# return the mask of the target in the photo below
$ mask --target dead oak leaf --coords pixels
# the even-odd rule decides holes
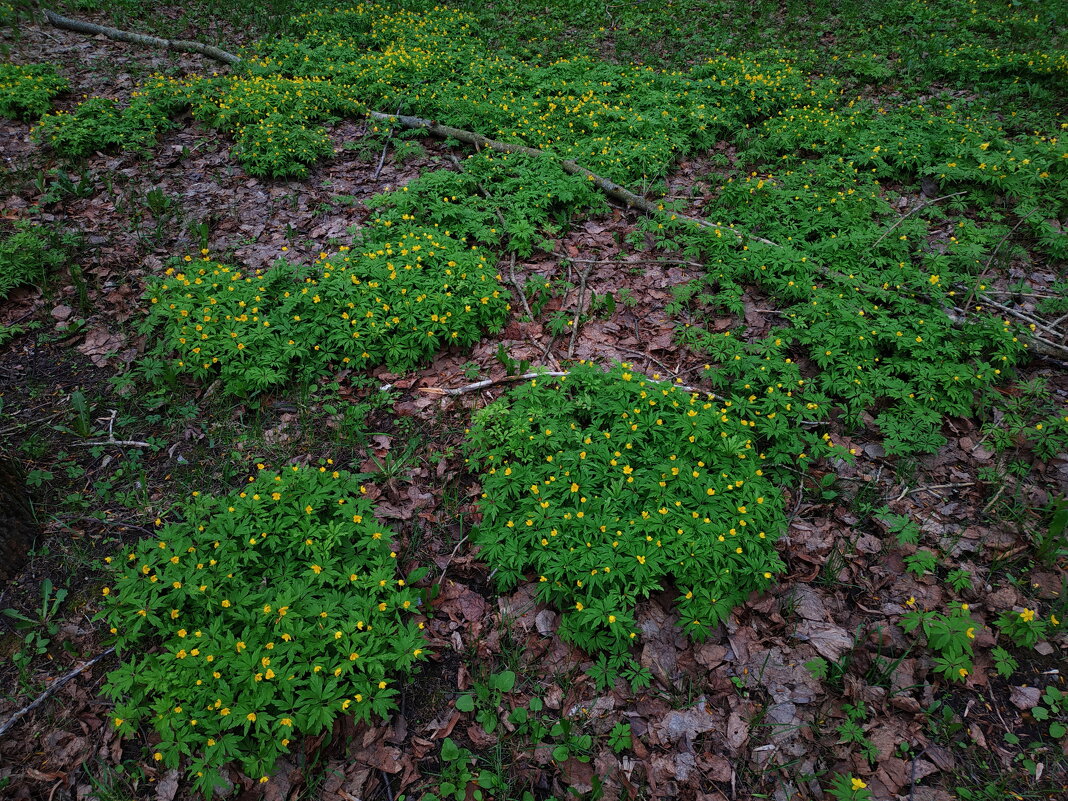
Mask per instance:
[[[110,355],[122,350],[126,343],[125,337],[120,334],[113,333],[102,327],[91,330],[87,333],[84,340],[76,349],[91,360],[96,367],[107,367]]]

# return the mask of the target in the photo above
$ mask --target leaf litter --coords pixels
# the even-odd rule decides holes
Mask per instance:
[[[603,746],[588,763],[569,759],[555,772],[543,752],[516,764],[546,790],[590,790],[597,775],[610,798],[745,798],[761,791],[779,799],[819,796],[807,778],[828,767],[864,778],[876,799],[945,800],[959,759],[925,724],[937,705],[965,739],[1011,769],[1022,752],[1004,743],[1004,734],[1027,724],[1041,696],[1038,686],[987,682],[982,657],[963,688],[927,684],[929,655],[900,629],[909,599],[927,609],[945,606],[946,594],[933,575],[912,576],[886,529],[864,531],[848,502],[864,492],[921,524],[923,539],[972,574],[975,613],[985,625],[976,642],[992,645],[989,626],[998,614],[1027,604],[1021,590],[997,581],[993,562],[1010,560],[1027,542],[1027,529],[984,516],[993,488],[979,474],[997,460],[975,420],[952,420],[955,436],[937,455],[919,459],[912,479],[903,482],[870,429],[833,432],[861,452],[857,463],[833,465],[842,494],[829,502],[809,480],[790,497],[794,514],[782,545],[790,576],[765,597],[752,598],[702,645],[682,638],[664,598],[654,597],[640,607],[641,663],[653,676],[652,688],[634,693],[622,683],[600,693],[582,672],[589,659],[559,638],[555,612],[535,602],[533,583],[493,602],[490,576],[467,547],[457,520],[474,523],[477,492],[459,455],[457,426],[437,434],[438,464],[407,468],[382,486],[378,512],[399,524],[407,544],[431,560],[445,577],[425,613],[436,673],[408,689],[421,708],[402,703],[392,722],[343,727],[280,763],[263,796],[287,800],[315,786],[320,799],[348,799],[413,792],[431,774],[441,740],[456,736],[480,752],[499,741],[455,706],[456,694],[485,678],[482,668],[508,656],[525,680],[514,700],[535,696],[601,734],[625,721],[635,734],[633,749],[622,756]],[[131,361],[143,346],[122,325],[139,314],[136,285],[171,253],[196,250],[195,223],[213,220],[211,249],[262,268],[284,253],[293,260],[312,259],[369,216],[364,200],[446,162],[450,149],[427,140],[424,155],[381,170],[344,147],[367,134],[360,123],[343,122],[332,130],[335,157],[301,182],[271,183],[249,178],[231,165],[226,142],[184,129],[165,133],[151,161],[97,155],[88,161],[89,176],[115,175],[119,191],[69,201],[53,212],[55,223],[84,231],[91,314],[70,345],[96,368],[114,370]],[[557,283],[560,292],[545,305],[547,314],[587,315],[576,336],[572,357],[628,361],[644,371],[696,382],[704,360],[675,342],[676,320],[663,311],[675,288],[702,274],[699,267],[627,241],[636,215],[617,208],[558,235],[552,250],[515,265],[518,282]],[[88,798],[88,764],[123,765],[141,758],[120,743],[94,693],[106,663],[64,688],[27,724],[41,742],[9,737],[0,743],[0,777],[17,798]],[[508,375],[497,354],[555,368],[567,360],[572,324],[554,335],[544,321],[513,318],[502,335],[463,354],[447,352],[407,377],[377,376],[399,387],[390,411],[426,427],[461,418],[500,390],[452,399],[421,394],[425,387],[462,385],[471,371],[497,381]],[[146,56],[111,43],[28,26],[19,57],[60,60],[78,92],[125,95],[129,75],[108,76],[98,64],[146,64]],[[1046,463],[1043,475],[1004,479],[1033,508],[1068,490],[1068,461],[1063,454]],[[29,310],[57,330],[79,312],[74,285],[60,289],[61,305],[26,294],[3,305],[4,320]],[[0,354],[0,388],[17,396],[28,364],[50,359],[60,346],[26,342]],[[863,733],[874,749],[870,761],[836,740],[844,704],[865,705]],[[71,652],[59,652],[46,674],[57,675],[99,646],[92,627],[72,627],[64,632]],[[1,123],[0,144],[23,171],[40,165],[23,124]],[[697,158],[681,163],[668,181],[669,191],[696,189],[698,210],[712,188],[700,180],[715,170]],[[299,414],[284,412],[268,432],[268,444],[296,453],[310,437]],[[180,792],[176,774],[146,762],[135,794],[170,801]],[[65,362],[34,377],[46,392],[65,394],[86,383],[84,368]],[[23,579],[3,589],[1,606],[28,605],[35,578],[57,569],[39,554]],[[397,449],[397,435],[379,434],[352,455],[365,472]],[[762,336],[774,311],[762,297],[745,295],[743,319],[754,336]],[[174,199],[174,217],[160,230],[138,201],[155,189]],[[1058,597],[1062,572],[1036,569],[1025,578],[1045,600]],[[615,310],[592,316],[576,288],[581,269],[593,297],[616,297]],[[806,665],[816,658],[846,667],[839,684],[818,680]],[[2,203],[19,214],[41,199],[29,183]],[[1029,369],[1065,397],[1066,376],[1037,363]],[[0,704],[0,721],[27,700],[10,692]],[[196,67],[188,56],[156,55],[158,65]],[[107,465],[95,457],[85,463],[88,475],[104,476]],[[1064,635],[1049,644],[1051,665],[1063,654]],[[446,490],[460,486],[461,503],[447,509]],[[195,452],[192,437],[168,456]],[[161,476],[175,468],[163,458],[152,470]],[[234,786],[252,792],[249,778],[233,775]],[[727,329],[735,320],[724,316],[712,328]],[[8,668],[4,687],[17,685]],[[1053,272],[1030,279],[1054,282]]]

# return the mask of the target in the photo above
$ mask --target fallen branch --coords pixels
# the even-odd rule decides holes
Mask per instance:
[[[572,324],[572,330],[569,344],[567,352],[567,359],[573,358],[585,297],[588,278],[593,265],[586,265],[585,269],[581,272],[580,281],[580,285],[576,308]]]
[[[197,53],[229,65],[237,64],[241,59],[236,55],[216,47],[188,40],[170,40],[148,35],[135,33],[69,18],[43,8],[44,15],[54,27],[90,35],[102,35],[112,40],[153,47],[159,47],[167,50]]]
[[[150,443],[141,441],[127,440],[119,440],[114,437],[113,428],[117,414],[116,410],[110,410],[110,418],[108,424],[108,438],[104,440],[85,442],[79,442],[74,444],[81,446],[119,446],[128,447],[151,448],[155,447]]]
[[[17,723],[20,719],[39,706],[46,700],[73,679],[96,664],[103,659],[115,652],[115,647],[111,647],[89,661],[60,678],[53,681],[51,685],[31,703],[11,715],[0,727],[0,736],[2,736]]]
[[[109,439],[105,440],[73,443],[76,445],[88,447],[91,446],[107,446],[126,447],[149,448],[155,447],[150,443],[141,441]]]
[[[546,371],[542,372],[529,372],[521,375],[509,376],[499,379],[487,379],[456,388],[424,387],[418,390],[427,394],[457,396],[474,392],[500,384],[535,379],[543,377],[563,377],[568,375],[568,371]]]
[[[950,483],[925,486],[910,489],[906,487],[894,500],[899,501],[911,494],[923,492],[927,492],[940,489],[957,488],[962,488],[974,486],[976,482],[958,482],[956,483]]]
[[[216,47],[186,40],[170,40],[67,18],[45,9],[44,14],[53,26],[73,31],[93,35],[103,35],[113,40],[180,51],[195,52],[231,65],[241,61],[240,57]],[[371,118],[388,122],[398,122],[406,128],[425,130],[438,138],[451,138],[473,145],[477,148],[486,147],[497,152],[543,157],[552,155],[538,149],[494,140],[480,134],[412,116],[371,111],[367,112]],[[559,164],[569,175],[583,175],[606,194],[627,206],[653,216],[662,212],[661,206],[586,168],[571,160],[560,160]],[[711,228],[731,234],[741,242],[751,240],[775,247],[782,247],[778,243],[736,230],[731,227],[676,212],[675,217],[701,227]]]
[[[550,377],[564,377],[570,375],[569,371],[542,371],[540,372],[529,372],[521,375],[509,376],[499,379],[487,379],[463,386],[455,388],[425,387],[419,389],[418,391],[434,395],[457,396],[467,394],[501,384]],[[706,390],[670,381],[665,381],[649,378],[653,383],[667,383],[674,387],[687,392],[703,394],[711,394]],[[385,385],[381,389],[388,389],[392,385]]]
[[[1030,344],[1034,351],[1045,356],[1051,357],[1068,358],[1068,346],[1057,343],[1039,335],[1038,330],[1040,329],[1053,336],[1064,335],[1059,331],[1050,329],[1047,325],[1025,312],[999,303],[983,295],[979,295],[978,300],[999,310],[1033,327]],[[958,307],[953,310],[961,315],[967,315],[966,310]]]
[[[544,151],[535,148],[490,139],[484,135],[417,117],[404,115],[391,115],[375,111],[368,111],[369,116],[380,121],[401,123],[405,128],[425,130],[437,138],[450,138],[473,145],[477,148],[485,147],[498,152],[543,157],[552,156]],[[634,193],[611,180],[597,174],[571,160],[560,160],[559,163],[567,174],[584,176],[607,195],[629,207],[637,209],[651,215],[656,215],[663,211],[658,204]],[[731,227],[686,215],[675,213],[677,218],[699,226],[718,230],[734,235],[740,242],[751,240],[775,247],[782,247],[778,243],[736,230]]]
[[[871,252],[894,230],[902,224],[903,222],[914,214],[932,205],[945,200],[966,194],[962,191],[929,200],[917,206],[902,216],[889,227],[869,249]]]

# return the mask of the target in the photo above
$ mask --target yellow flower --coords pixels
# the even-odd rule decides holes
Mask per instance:
[[[1029,622],[1034,619],[1036,614],[1035,610],[1029,609],[1024,609],[1019,615],[1021,619],[1025,622]]]
[[[257,716],[255,712],[250,712],[246,717],[247,720],[251,722],[255,722],[257,718]]]
[[[856,791],[867,788],[867,784],[860,779],[855,777],[851,777],[852,790]]]

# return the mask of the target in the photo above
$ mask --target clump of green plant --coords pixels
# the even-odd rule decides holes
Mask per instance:
[[[846,704],[842,707],[846,717],[836,728],[840,743],[857,745],[862,755],[870,764],[874,764],[878,756],[878,750],[870,739],[866,736],[863,726],[868,716],[867,706],[863,703]]]
[[[250,273],[204,258],[194,262],[190,256],[168,269],[164,277],[150,282],[145,295],[151,306],[144,327],[158,336],[152,359],[172,375],[191,375],[201,379],[220,377],[227,392],[248,395],[295,378],[321,374],[327,367],[384,365],[399,372],[424,362],[444,346],[467,347],[485,333],[499,330],[510,307],[499,276],[484,252],[467,246],[437,229],[412,225],[394,228],[387,222],[372,228],[354,248],[344,247],[331,257],[324,253],[312,266],[295,266],[281,260],[266,271]]]
[[[932,611],[911,610],[902,617],[902,628],[909,633],[919,628],[923,631],[929,647],[939,653],[934,662],[934,670],[951,680],[964,681],[973,669],[973,643],[976,631],[982,624],[971,615],[968,603],[950,607],[948,614]]]
[[[540,234],[544,224],[564,225],[574,214],[605,208],[604,196],[584,177],[569,175],[556,161],[524,155],[501,155],[487,149],[466,159],[461,173],[442,170],[426,173],[399,190],[378,196],[371,205],[382,209],[381,217],[399,224],[408,219],[417,219],[466,236],[473,242],[493,246],[508,242],[508,246],[522,256],[530,255],[535,247],[551,251],[554,243]]]
[[[39,64],[21,65],[3,62],[0,66],[0,116],[18,119],[38,118],[51,109],[52,99],[69,88],[69,82],[57,73],[56,67],[51,64]]]
[[[326,468],[289,468],[277,473],[261,468],[237,493],[219,497],[197,494],[183,508],[181,522],[169,523],[113,561],[114,581],[103,589],[105,618],[123,664],[109,675],[105,693],[116,702],[113,721],[120,734],[133,734],[142,722],[151,724],[159,738],[153,757],[170,769],[183,761],[197,789],[208,794],[219,781],[219,768],[237,760],[248,775],[264,780],[297,733],[313,735],[329,727],[337,716],[347,714],[362,720],[384,716],[394,705],[397,681],[425,656],[422,626],[413,620],[419,596],[409,585],[420,576],[399,577],[389,532],[375,521],[373,504],[352,476]]]
[[[301,178],[307,176],[307,165],[334,153],[332,143],[323,128],[294,123],[280,114],[275,113],[241,128],[233,153],[242,163],[247,173],[254,176],[276,178],[292,177]]]
[[[12,656],[12,661],[18,670],[22,681],[27,677],[30,665],[34,658],[45,655],[59,630],[59,623],[56,619],[57,614],[69,592],[64,588],[55,589],[50,579],[44,579],[41,588],[41,602],[33,611],[33,617],[12,608],[3,609],[2,613],[12,620],[12,624],[19,632],[24,632],[21,646]]]
[[[1048,620],[1044,620],[1038,613],[1036,609],[1024,608],[1021,612],[1007,611],[1001,613],[996,621],[1001,633],[1006,635],[1016,646],[1030,648],[1046,636],[1049,628],[1059,624],[1059,620],[1054,615]]]
[[[65,263],[69,253],[77,244],[77,238],[74,234],[53,232],[42,226],[23,221],[18,221],[14,232],[0,240],[0,299],[6,298],[13,288],[24,285],[41,285],[45,283],[49,275]]]
[[[134,97],[127,106],[121,107],[112,99],[96,97],[87,99],[72,112],[61,112],[43,116],[32,134],[37,141],[49,145],[60,155],[74,159],[83,158],[97,151],[119,148],[145,152],[153,145],[159,132],[174,125],[169,118],[171,106],[154,101],[143,95]]]
[[[448,737],[443,740],[440,752],[441,766],[435,792],[427,792],[422,795],[420,801],[435,801],[448,800],[463,801],[469,797],[479,801],[484,797],[484,789],[495,789],[504,782],[492,771],[479,770],[475,765],[475,755],[468,749],[458,746],[453,739]]]
[[[1031,709],[1031,714],[1035,721],[1042,722],[1048,721],[1048,734],[1055,739],[1060,739],[1068,733],[1068,694],[1051,684],[1046,687],[1041,698],[1041,703]]]
[[[773,546],[785,523],[781,496],[765,471],[774,465],[754,431],[756,417],[733,401],[686,390],[642,376],[621,364],[606,372],[585,362],[561,378],[534,379],[474,416],[470,433],[470,457],[484,468],[481,523],[474,538],[485,560],[496,570],[499,586],[509,589],[529,575],[537,578],[539,599],[562,609],[561,636],[589,651],[624,655],[638,634],[634,616],[635,603],[655,590],[673,588],[682,624],[689,635],[700,640],[752,591],[764,589],[784,567]]]
[[[828,792],[835,801],[871,801],[871,793],[866,782],[859,778],[850,775],[836,774],[831,783]]]
[[[40,117],[48,112],[55,96],[68,89],[69,83],[57,73],[55,66],[50,64],[22,65],[6,63],[0,65],[0,116],[19,119]]]
[[[476,718],[486,732],[492,734],[495,730],[499,721],[497,715],[503,695],[510,692],[515,687],[516,675],[514,671],[506,670],[499,673],[490,675],[485,681],[476,682],[474,690],[458,697],[456,701],[456,709],[462,712],[476,711]]]
[[[1031,448],[1040,459],[1051,459],[1068,448],[1068,417],[1063,406],[1049,390],[1047,382],[1040,377],[1030,381],[1019,383],[1009,397],[998,393],[992,397],[1002,413],[996,419],[985,423],[982,430],[984,436],[998,453],[1020,454],[1025,448]]]
[[[593,744],[593,735],[583,733],[575,722],[564,717],[554,718],[544,714],[544,703],[537,697],[530,699],[527,705],[514,707],[507,719],[515,728],[513,736],[523,742],[527,749],[533,752],[543,746],[550,748],[552,758],[557,764],[562,764],[573,758],[580,762],[589,762]],[[629,724],[617,724],[610,734],[609,743],[617,753],[632,745]]]

